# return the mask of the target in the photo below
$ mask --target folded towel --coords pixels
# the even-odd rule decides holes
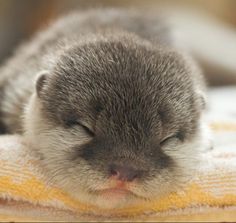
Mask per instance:
[[[217,121],[213,119],[209,118],[209,124],[213,130],[213,136],[215,143],[214,149],[205,153],[203,157],[203,164],[199,169],[192,181],[187,184],[183,190],[168,195],[159,199],[146,203],[140,203],[130,207],[121,209],[109,210],[100,209],[91,205],[84,204],[70,196],[64,191],[47,181],[38,167],[38,161],[29,154],[29,150],[24,144],[23,139],[19,136],[0,136],[0,220],[5,221],[41,221],[45,220],[50,221],[70,221],[119,220],[146,221],[186,221],[190,220],[223,221],[236,221],[236,117],[235,113],[231,113],[232,117],[227,116],[227,119],[217,116]],[[212,117],[211,112],[209,117]]]

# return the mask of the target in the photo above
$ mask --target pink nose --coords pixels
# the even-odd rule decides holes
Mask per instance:
[[[135,179],[140,177],[141,173],[141,171],[139,170],[137,170],[132,167],[125,165],[121,165],[111,164],[110,167],[110,175],[118,180],[124,181],[128,181],[129,182],[134,180]]]

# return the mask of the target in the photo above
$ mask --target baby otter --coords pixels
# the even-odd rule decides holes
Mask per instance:
[[[205,86],[201,73],[190,59],[175,49],[169,32],[162,19],[156,17],[146,16],[134,11],[106,9],[73,14],[61,19],[46,30],[40,33],[30,42],[20,47],[12,58],[0,70],[0,125],[5,132],[23,134],[34,154],[38,156],[43,169],[51,181],[72,195],[87,203],[91,203],[104,208],[116,208],[160,196],[176,189],[187,180],[195,166],[200,149],[207,146],[202,129],[202,113],[204,109],[203,97]]]

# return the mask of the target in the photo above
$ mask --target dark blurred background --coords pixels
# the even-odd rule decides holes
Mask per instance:
[[[172,7],[190,6],[198,10],[203,10],[223,21],[236,27],[236,0],[0,0],[0,62],[1,62],[10,55],[15,47],[24,40],[29,38],[36,30],[45,25],[51,20],[55,18],[59,15],[68,11],[78,9],[82,10],[88,8],[113,6],[114,7],[135,7],[144,9],[149,8],[153,10],[158,9],[164,5],[169,5]]]

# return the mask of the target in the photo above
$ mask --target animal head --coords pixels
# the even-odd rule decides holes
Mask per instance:
[[[80,44],[75,44],[64,51],[56,61],[52,69],[41,74],[36,81],[36,88],[25,114],[26,136],[40,159],[43,167],[49,178],[74,196],[86,202],[109,208],[120,207],[141,200],[146,200],[160,196],[177,188],[187,179],[196,163],[198,151],[204,145],[200,123],[202,110],[202,102],[194,80],[195,71],[184,57],[173,51],[157,47],[132,36],[96,39]]]

